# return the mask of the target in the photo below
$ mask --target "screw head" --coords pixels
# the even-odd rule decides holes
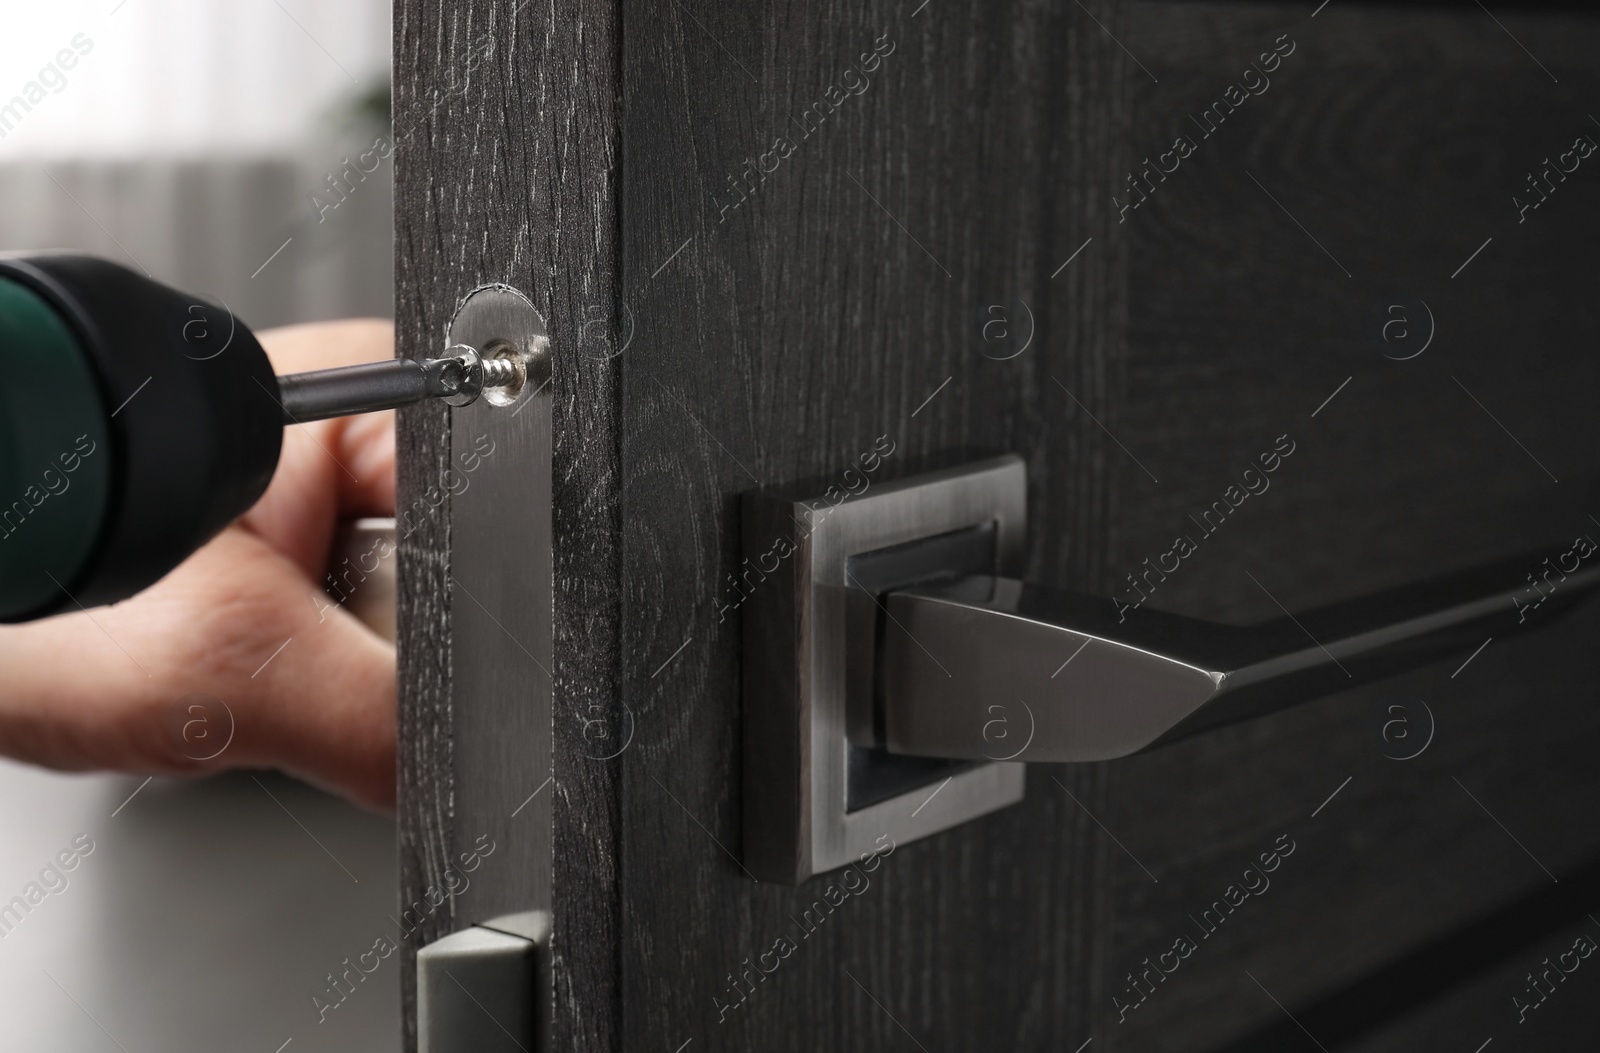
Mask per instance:
[[[453,391],[442,398],[446,404],[459,407],[469,405],[478,399],[484,388],[485,371],[482,357],[476,349],[463,343],[446,348],[445,356],[455,368],[446,370],[441,377]]]

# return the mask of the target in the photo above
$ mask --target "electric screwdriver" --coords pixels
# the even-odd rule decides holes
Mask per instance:
[[[127,599],[161,578],[256,502],[275,473],[285,425],[397,407],[436,397],[459,407],[487,394],[495,405],[511,404],[530,381],[530,368],[549,368],[508,347],[451,346],[438,359],[398,360],[278,377],[255,336],[224,307],[176,290],[104,259],[65,253],[0,255],[0,482],[0,622],[18,622]]]

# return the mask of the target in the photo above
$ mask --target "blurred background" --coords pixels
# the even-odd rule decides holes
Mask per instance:
[[[388,135],[389,3],[385,0],[70,0],[51,4],[9,5],[0,49],[0,243],[6,250],[69,247],[102,253],[188,290],[220,295],[255,327],[353,315],[390,314],[392,159],[370,153],[376,138]]]
[[[255,328],[339,317],[392,315],[392,153],[373,146],[389,136],[389,0],[60,0],[50,4],[10,4],[0,38],[0,251],[67,248],[99,254],[225,304]],[[14,924],[0,912],[0,1051],[114,1053],[224,1049],[268,1053],[391,1050],[399,1045],[398,954],[359,981],[348,968],[381,937],[397,940],[394,825],[284,778],[246,775],[191,783],[51,774],[0,761],[0,907],[36,884],[56,887]],[[94,847],[59,879],[40,873],[74,843]]]

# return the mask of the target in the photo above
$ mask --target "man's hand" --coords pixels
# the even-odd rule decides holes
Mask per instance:
[[[393,414],[388,412],[288,427],[276,475],[256,507],[147,591],[121,604],[0,629],[0,753],[60,770],[108,769],[139,775],[186,775],[236,768],[279,768],[375,809],[392,809],[395,797],[395,655],[391,646],[330,601],[321,590],[330,548],[341,520],[393,514],[395,501]],[[393,329],[386,321],[349,321],[292,327],[259,334],[279,375],[384,359],[393,355]]]

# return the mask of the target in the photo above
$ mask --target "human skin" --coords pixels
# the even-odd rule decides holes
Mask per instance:
[[[392,811],[395,799],[395,649],[323,594],[320,586],[340,521],[394,514],[395,494],[393,413],[387,412],[287,427],[280,461],[267,492],[251,510],[152,587],[122,603],[0,629],[0,754],[62,771],[110,770],[135,775],[186,776],[238,769],[279,769],[375,810]],[[393,325],[374,319],[293,326],[257,334],[279,375],[393,357]]]

